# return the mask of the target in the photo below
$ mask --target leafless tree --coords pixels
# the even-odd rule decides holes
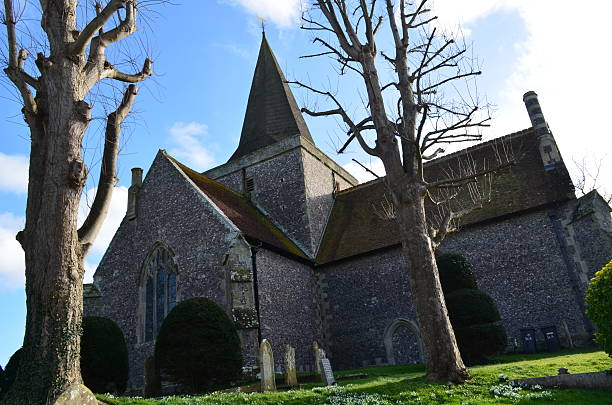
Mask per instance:
[[[490,117],[474,91],[472,79],[480,74],[467,47],[450,34],[442,33],[434,25],[436,17],[430,15],[426,0],[315,0],[303,17],[303,28],[315,32],[314,43],[321,45],[324,51],[304,57],[329,56],[339,63],[338,74],[354,74],[364,86],[367,94],[364,116],[356,120],[343,106],[338,94],[316,88],[309,83],[296,81],[292,83],[326,98],[332,108],[324,110],[303,108],[302,112],[314,116],[338,116],[346,126],[348,139],[338,152],[343,152],[355,138],[364,152],[382,161],[386,172],[384,182],[391,202],[386,195],[380,207],[373,207],[375,214],[393,218],[399,223],[404,258],[407,264],[412,295],[424,345],[428,379],[462,383],[470,376],[461,358],[447,312],[433,252],[461,216],[488,201],[492,173],[513,161],[500,153],[498,161],[487,166],[467,160],[454,169],[449,168],[447,176],[428,182],[424,176],[424,163],[444,151],[440,146],[481,139],[481,128],[487,126]],[[390,67],[392,79],[386,84],[381,79],[385,62]],[[378,44],[392,43],[391,50],[379,50]],[[426,202],[434,207],[434,214],[426,216]]]
[[[6,75],[18,91],[23,106],[22,113],[29,130],[31,142],[28,191],[25,228],[16,236],[25,252],[27,309],[26,329],[20,366],[14,385],[3,401],[7,404],[51,404],[69,385],[81,382],[80,353],[84,259],[99,231],[108,210],[112,192],[117,180],[116,172],[121,126],[131,109],[137,94],[136,83],[152,75],[152,60],[145,58],[141,71],[134,73],[123,72],[107,58],[107,49],[136,32],[137,0],[108,0],[103,4],[87,1],[79,6],[77,0],[42,0],[30,6],[38,15],[42,29],[40,38],[28,31],[27,23],[19,19],[25,5],[12,0],[4,0],[3,22],[6,26]],[[88,216],[81,227],[77,228],[77,211],[88,173],[83,156],[83,138],[90,124],[92,107],[85,99],[104,80],[126,83],[121,100],[106,120],[103,153],[98,188]],[[25,66],[28,56],[38,51],[35,61],[36,74]]]
[[[598,159],[597,158],[588,160],[584,158],[581,160],[572,159],[575,167],[574,174],[574,185],[581,197],[596,189],[601,194],[608,204],[612,203],[612,194],[603,188],[601,179],[602,173],[602,169],[606,160],[605,156]]]

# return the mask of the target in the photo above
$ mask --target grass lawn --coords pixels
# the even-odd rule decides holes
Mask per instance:
[[[508,384],[500,381],[500,374],[511,380],[516,378],[555,375],[559,367],[567,367],[571,373],[599,371],[612,368],[612,360],[602,351],[563,351],[558,353],[529,355],[508,355],[496,357],[493,364],[473,367],[469,370],[473,378],[469,383],[458,386],[449,386],[429,383],[423,378],[423,366],[385,366],[335,372],[336,377],[359,373],[368,373],[368,378],[339,381],[338,387],[324,387],[320,384],[306,384],[301,389],[271,393],[215,393],[203,396],[185,397],[167,397],[160,399],[122,398],[100,395],[99,399],[113,405],[177,405],[210,404],[218,405],[233,404],[297,404],[311,405],[320,404],[343,405],[440,404],[473,405],[478,404],[530,404],[542,403],[583,405],[612,405],[612,391],[567,390],[551,389],[537,391],[523,390],[513,391]]]

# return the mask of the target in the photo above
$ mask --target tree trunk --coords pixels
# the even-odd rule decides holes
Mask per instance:
[[[402,251],[408,270],[412,300],[414,304],[423,343],[425,361],[426,365],[427,378],[431,380],[439,380],[457,383],[461,383],[470,378],[469,374],[460,355],[453,330],[449,320],[435,259],[428,231],[424,206],[424,185],[415,184],[407,187],[400,193],[405,198],[395,199],[401,203],[398,210],[402,242]]]
[[[32,131],[28,197],[25,229],[17,236],[25,252],[26,277],[27,315],[22,357],[16,380],[3,403],[14,405],[51,404],[72,383],[81,382],[80,367],[80,342],[82,315],[82,284],[84,273],[82,250],[77,233],[77,218],[80,196],[87,175],[80,148],[82,138],[88,123],[88,110],[80,99],[77,88],[80,78],[78,67],[70,59],[62,58],[47,70],[37,97],[40,112],[28,122]],[[60,100],[51,103],[46,100]]]

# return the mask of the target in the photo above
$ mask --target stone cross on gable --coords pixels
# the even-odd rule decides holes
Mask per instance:
[[[275,374],[274,362],[273,353],[271,346],[268,340],[264,339],[260,344],[259,353],[260,372],[261,378],[261,391],[263,392],[276,391]]]

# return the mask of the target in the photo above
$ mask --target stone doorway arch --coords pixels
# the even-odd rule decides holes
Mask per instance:
[[[419,328],[415,322],[411,320],[400,318],[391,323],[387,328],[384,335],[384,342],[387,358],[387,363],[390,365],[411,364],[424,363],[423,347]]]

